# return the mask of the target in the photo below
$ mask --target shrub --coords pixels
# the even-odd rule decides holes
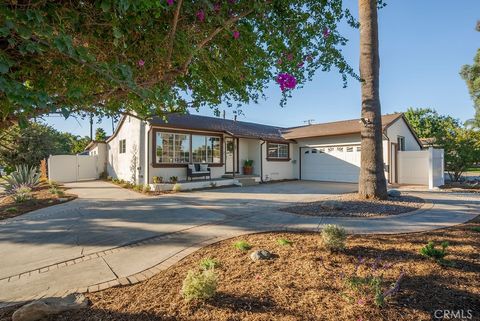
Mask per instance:
[[[173,187],[172,186],[172,191],[177,192],[181,191],[181,184],[175,183]]]
[[[476,227],[471,227],[471,230],[475,232],[479,232],[480,234],[480,226],[474,226]]]
[[[20,186],[14,190],[12,196],[13,200],[17,203],[22,203],[32,198],[31,192],[31,188],[27,186]]]
[[[143,186],[141,185],[133,185],[133,187],[132,187],[134,191],[141,192],[143,190]]]
[[[11,192],[21,187],[28,187],[31,189],[38,185],[40,181],[40,174],[38,172],[36,167],[30,167],[26,165],[19,165],[21,166],[16,166],[16,170],[10,174],[10,176],[5,177],[6,185],[4,183],[6,192]]]
[[[163,177],[155,176],[153,176],[153,182],[154,184],[158,184],[163,182]]]
[[[49,180],[48,183],[50,187],[54,187],[58,188],[60,186],[59,183],[56,182],[52,180]]]
[[[447,251],[446,250],[450,243],[446,242],[442,242],[441,245],[441,249],[436,248],[436,244],[432,241],[430,241],[427,245],[420,249],[420,253],[424,256],[437,260],[443,260],[446,255],[447,255]]]
[[[49,192],[54,195],[61,196],[63,196],[65,194],[63,190],[59,189],[59,187],[57,186],[52,185],[49,189]]]
[[[204,270],[208,270],[216,268],[220,266],[220,264],[218,260],[210,258],[205,258],[200,261],[199,266]]]
[[[108,176],[107,172],[103,171],[99,176],[100,179],[108,179],[109,176]]]
[[[173,183],[177,183],[178,181],[178,177],[176,176],[171,176],[170,178],[170,182]]]
[[[18,212],[18,208],[14,207],[11,207],[7,208],[3,211],[6,213],[14,213]]]
[[[243,251],[247,251],[251,249],[253,247],[247,242],[242,240],[234,243],[234,247],[239,250]]]
[[[213,269],[209,269],[201,272],[197,272],[190,270],[187,275],[183,282],[182,286],[181,293],[183,297],[187,302],[193,300],[203,300],[211,298],[215,295],[217,287],[217,275]]]
[[[143,193],[147,193],[151,191],[151,188],[149,184],[145,184],[144,186],[143,184],[142,191]]]
[[[284,246],[290,246],[294,243],[292,241],[282,238],[278,239],[277,240],[277,244]]]
[[[324,226],[321,233],[323,243],[325,247],[331,251],[340,251],[345,248],[346,236],[346,230],[342,227],[337,225],[333,225],[329,224]]]

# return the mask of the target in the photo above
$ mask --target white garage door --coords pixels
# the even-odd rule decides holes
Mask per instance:
[[[340,182],[358,182],[360,167],[360,145],[352,145],[350,146],[334,146],[314,148],[301,148],[301,179],[308,180],[333,181]]]

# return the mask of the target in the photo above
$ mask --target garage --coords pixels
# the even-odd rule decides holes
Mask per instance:
[[[339,145],[337,146],[311,147],[303,147],[301,150],[301,179],[306,180],[332,181],[339,182],[358,182],[360,170],[360,158],[361,150],[360,145]]]

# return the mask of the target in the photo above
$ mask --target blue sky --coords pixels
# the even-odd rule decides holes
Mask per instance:
[[[405,110],[409,107],[428,107],[436,109],[439,113],[453,116],[463,121],[473,117],[474,111],[466,85],[459,75],[459,71],[462,65],[471,64],[476,51],[480,46],[480,32],[475,31],[475,25],[480,16],[480,0],[449,1],[443,0],[387,0],[388,5],[379,12],[380,57],[381,63],[380,75],[381,79],[380,85],[382,113],[389,113]],[[319,71],[311,82],[293,92],[293,96],[283,108],[279,106],[282,92],[274,82],[266,92],[267,100],[243,107],[243,114],[238,120],[249,121],[281,126],[292,126],[303,125],[305,120],[314,119],[316,123],[355,118],[359,118],[360,108],[360,86],[356,80],[350,79],[347,88],[343,88],[341,77],[337,72],[323,73]],[[89,125],[87,120],[65,119],[58,117],[46,117],[47,122],[62,131],[66,131],[79,135],[89,135]],[[358,70],[359,35],[357,30],[346,26],[340,30],[350,41],[343,50],[346,59],[354,69]],[[103,127],[109,135],[113,131],[110,119],[99,124],[95,123],[94,128]],[[353,13],[357,13],[357,0],[344,0],[351,7]],[[212,116],[214,111],[203,109],[200,114]],[[227,109],[227,117],[232,117],[231,110]]]

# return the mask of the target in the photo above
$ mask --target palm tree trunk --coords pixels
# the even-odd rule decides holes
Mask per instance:
[[[366,198],[387,199],[387,194],[386,181],[384,172],[383,153],[383,149],[382,144],[383,138],[381,118],[381,109],[379,93],[379,67],[380,63],[379,58],[378,32],[377,11],[377,0],[359,0],[360,42],[360,69],[362,100],[361,119],[362,117],[361,132],[362,141],[361,144],[361,166],[359,184],[359,197]]]

